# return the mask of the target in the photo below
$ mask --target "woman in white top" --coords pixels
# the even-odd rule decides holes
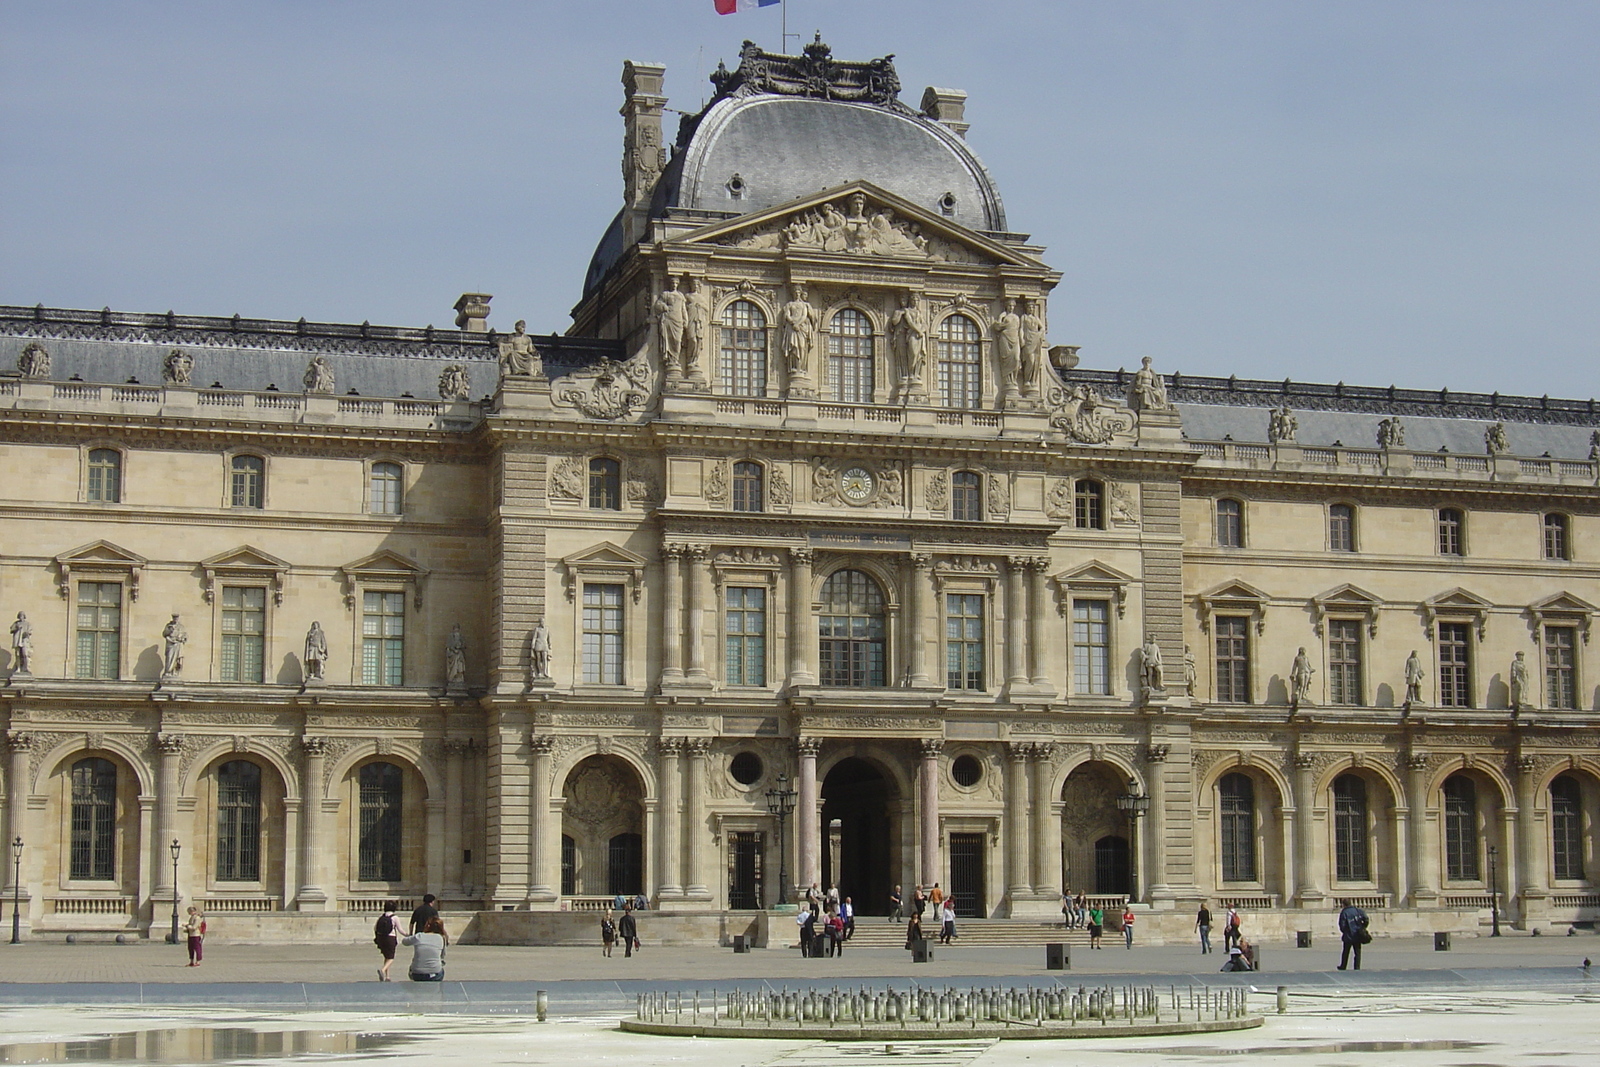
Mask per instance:
[[[428,920],[422,932],[404,937],[401,943],[413,947],[413,956],[409,968],[409,977],[414,981],[441,982],[444,976],[444,957],[447,940],[442,922],[436,918]]]
[[[956,916],[952,899],[947,897],[942,903],[940,908],[941,930],[939,939],[942,944],[948,945],[955,936],[955,920]]]

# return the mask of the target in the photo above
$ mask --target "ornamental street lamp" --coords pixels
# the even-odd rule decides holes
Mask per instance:
[[[789,879],[784,829],[787,817],[794,810],[797,800],[797,791],[788,788],[788,778],[786,774],[778,774],[776,781],[776,786],[765,793],[769,812],[775,816],[777,828],[777,841],[780,863],[778,896],[776,904],[787,904],[787,887]]]
[[[13,878],[14,890],[12,928],[10,944],[16,945],[21,943],[20,934],[20,862],[24,846],[23,840],[19,834],[11,844],[14,871]]]
[[[173,865],[173,896],[169,942],[175,945],[179,944],[178,878],[178,870],[181,845],[175,837],[169,847]]]
[[[1138,836],[1138,820],[1148,813],[1151,801],[1148,795],[1137,792],[1138,786],[1136,780],[1130,779],[1128,785],[1129,791],[1116,797],[1117,806],[1130,820],[1131,834],[1129,867],[1130,901],[1139,900],[1137,880]]]
[[[1491,844],[1487,849],[1490,888],[1491,892],[1491,914],[1492,926],[1491,937],[1497,937],[1501,936],[1499,921],[1498,900],[1498,887],[1496,869],[1497,847]]]

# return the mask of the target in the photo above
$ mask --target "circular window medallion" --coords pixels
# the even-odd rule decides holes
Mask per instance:
[[[978,784],[982,778],[983,770],[981,762],[975,757],[969,754],[964,754],[955,759],[951,768],[952,777],[959,786],[970,788]]]
[[[759,781],[763,774],[764,768],[762,761],[755,753],[746,751],[735,755],[729,764],[729,772],[735,781],[742,785],[749,786]]]

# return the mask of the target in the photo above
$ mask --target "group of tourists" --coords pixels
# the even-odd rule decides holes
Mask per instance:
[[[609,911],[602,916],[600,926],[603,956],[611,958],[616,941],[620,939],[625,947],[625,958],[631,958],[636,950],[641,947],[635,914],[637,899],[625,899],[619,896],[617,899],[623,903],[616,905],[620,913],[619,919],[613,920]]]
[[[926,938],[925,922],[935,924],[938,930],[937,939],[940,944],[949,945],[958,937],[955,924],[956,917],[954,901],[937,882],[925,890],[921,885],[916,886],[911,900],[905,947],[909,950],[916,948],[918,943]],[[889,896],[889,921],[900,922],[905,914],[905,903],[901,893],[901,887],[897,885]]]
[[[398,945],[404,945],[413,948],[413,955],[408,968],[409,979],[421,982],[443,982],[445,949],[450,941],[437,907],[437,897],[432,894],[425,894],[421,903],[412,911],[406,932],[402,934],[396,913],[397,901],[386,901],[374,928],[374,941],[380,952],[383,962],[376,972],[379,982],[391,981],[389,974]]]
[[[830,887],[826,894],[822,893],[818,884],[814,883],[807,890],[796,916],[796,922],[799,928],[799,944],[803,957],[842,956],[844,944],[855,934],[855,912],[852,897],[841,895],[837,885]]]

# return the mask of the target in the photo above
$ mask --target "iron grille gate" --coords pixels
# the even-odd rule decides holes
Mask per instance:
[[[729,905],[730,909],[753,910],[762,908],[762,860],[764,833],[757,831],[746,831],[730,833],[729,864]]]
[[[950,889],[956,915],[963,918],[984,918],[985,890],[985,846],[983,833],[951,833],[950,838]]]

